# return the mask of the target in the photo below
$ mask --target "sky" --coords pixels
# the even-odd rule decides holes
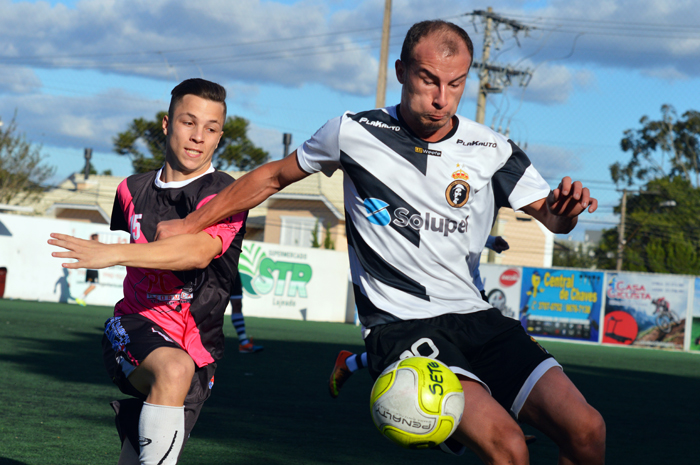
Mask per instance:
[[[228,90],[228,113],[246,118],[250,124],[249,137],[276,159],[283,155],[282,133],[291,133],[293,150],[328,120],[347,111],[361,111],[374,108],[384,0],[266,0],[132,0],[26,1],[0,0],[0,117],[4,122],[16,117],[17,127],[57,169],[53,184],[82,169],[84,147],[93,148],[92,163],[99,172],[110,169],[115,176],[131,175],[130,159],[114,153],[111,140],[135,118],[153,119],[158,111],[167,109],[170,90],[185,78],[201,77],[221,83]],[[484,31],[482,17],[472,12],[488,9],[529,29],[517,33],[501,24],[494,36],[490,62],[532,72],[532,78],[524,87],[516,77],[498,93],[488,95],[485,123],[520,145],[553,188],[565,174],[582,181],[600,201],[599,212],[581,217],[577,240],[585,229],[612,228],[620,219],[613,211],[621,195],[609,175],[610,164],[630,158],[619,148],[625,129],[639,129],[642,116],[659,120],[661,105],[671,104],[679,115],[690,109],[700,109],[700,12],[694,0],[491,0],[485,3],[438,0],[393,0],[386,105],[398,103],[401,91],[393,70],[407,29],[417,21],[438,18],[454,22],[467,30],[474,42],[476,60],[481,62]],[[476,113],[477,72],[472,70],[459,110],[460,115],[473,119]]]

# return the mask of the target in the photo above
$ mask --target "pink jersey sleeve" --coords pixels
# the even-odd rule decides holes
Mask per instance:
[[[242,212],[226,218],[215,224],[204,229],[204,231],[214,238],[218,236],[222,241],[222,252],[214,258],[217,258],[224,254],[232,242],[236,235],[243,227],[246,218],[247,212]],[[197,210],[216,196],[212,195],[202,200],[197,206]]]

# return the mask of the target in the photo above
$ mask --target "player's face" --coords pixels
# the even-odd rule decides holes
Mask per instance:
[[[168,182],[185,180],[205,173],[209,167],[215,150],[223,133],[224,115],[224,104],[188,94],[183,97],[173,110],[172,118],[165,116],[163,120],[163,130],[166,135],[166,168],[164,172]]]
[[[452,129],[451,119],[456,113],[465,86],[467,75],[471,62],[471,57],[466,46],[461,39],[454,37],[455,42],[459,45],[457,54],[446,56],[442,42],[438,35],[432,34],[421,39],[415,47],[413,53],[414,60],[408,67],[398,59],[396,63],[397,80],[402,84],[401,115],[414,132],[427,141],[438,141]]]

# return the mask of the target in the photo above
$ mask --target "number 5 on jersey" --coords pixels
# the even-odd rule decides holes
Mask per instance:
[[[130,219],[130,229],[132,238],[135,242],[140,238],[141,232],[141,227],[139,222],[143,215],[141,214],[133,214]]]

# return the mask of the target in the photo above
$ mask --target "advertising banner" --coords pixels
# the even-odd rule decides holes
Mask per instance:
[[[495,308],[499,309],[503,315],[511,318],[518,319],[519,314],[522,277],[522,268],[513,266],[489,264],[481,264],[479,268],[484,287],[489,303]]]
[[[565,339],[598,342],[601,313],[603,273],[577,270],[563,270],[523,267],[520,321],[529,334]]]
[[[606,298],[604,329],[602,342],[659,348],[682,349],[684,344],[686,315],[689,307],[690,291],[690,278],[681,276],[633,273],[606,273]]]
[[[347,253],[311,248],[294,247],[260,242],[244,241],[239,263],[239,269],[243,290],[243,314],[251,316],[303,320],[347,322],[348,278],[349,263]],[[353,321],[354,315],[350,314],[349,322]]]
[[[691,327],[690,350],[696,351],[700,351],[700,278],[694,278],[694,295],[692,311]]]

